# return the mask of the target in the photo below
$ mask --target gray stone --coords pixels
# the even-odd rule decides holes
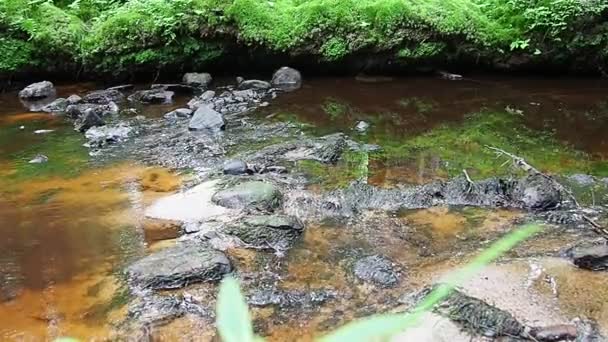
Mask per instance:
[[[378,255],[365,257],[355,262],[353,269],[355,276],[363,281],[384,287],[391,287],[396,285],[399,280],[399,274],[394,268],[393,264],[390,260]]]
[[[577,339],[577,328],[575,325],[567,324],[560,324],[556,325],[539,328],[535,328],[530,332],[531,336],[535,338],[536,341],[549,342],[554,342],[567,340],[568,341]]]
[[[225,128],[225,123],[223,118],[221,114],[217,112],[207,105],[201,105],[195,112],[188,126],[190,130],[207,130],[213,132],[219,132]]]
[[[238,175],[245,174],[248,172],[248,168],[246,163],[241,160],[229,160],[224,163],[223,169],[223,173],[225,174],[234,175]]]
[[[183,77],[182,82],[188,85],[200,87],[206,87],[210,85],[212,81],[212,76],[208,73],[186,73]]]
[[[144,257],[127,268],[127,274],[132,284],[145,288],[158,289],[170,289],[183,287],[193,283],[219,280],[226,274],[232,271],[231,263],[225,254],[206,245],[190,243],[172,246]]]
[[[174,110],[165,114],[164,117],[165,119],[174,120],[181,118],[188,118],[192,115],[193,111],[191,109],[185,108],[181,108]]]
[[[95,126],[101,126],[105,125],[104,120],[99,116],[95,110],[89,109],[79,118],[76,121],[74,126],[76,130],[80,132],[84,132]]]
[[[270,288],[263,288],[261,289],[256,289],[248,295],[248,303],[253,306],[264,307],[274,305],[280,306],[282,308],[288,308],[295,307],[299,309],[306,308],[318,308],[319,305],[324,303],[337,297],[337,294],[335,290],[322,289],[310,291],[283,291]]]
[[[165,90],[161,88],[145,90],[138,91],[128,97],[129,101],[135,101],[147,104],[170,104],[173,100],[174,92],[172,91]]]
[[[89,147],[101,147],[113,143],[118,143],[124,141],[129,137],[133,130],[130,126],[122,124],[123,125],[108,126],[96,127],[92,127],[85,132],[85,136],[88,141]]]
[[[47,81],[44,81],[31,84],[26,87],[19,92],[19,97],[23,99],[38,99],[50,97],[54,96],[56,93],[53,83]]]
[[[67,115],[74,119],[82,118],[87,112],[93,112],[101,118],[107,115],[116,115],[119,111],[119,107],[115,103],[111,102],[111,103],[105,105],[84,103],[72,105],[67,106],[65,111]]]
[[[273,74],[271,84],[272,82],[272,86],[286,91],[291,91],[296,90],[300,88],[302,84],[302,77],[299,71],[295,69],[288,67],[282,67]]]
[[[236,80],[237,85],[238,85],[244,81],[246,79],[242,78],[244,77],[238,76],[237,75]]]
[[[252,181],[248,182],[245,182],[224,190],[218,192],[213,195],[212,200],[215,203],[224,207],[236,209],[255,208],[262,210],[272,210],[279,206],[281,199],[281,193],[275,186],[270,183],[259,181]]]
[[[246,80],[240,83],[239,83],[237,88],[240,90],[253,89],[260,89],[262,90],[269,89],[273,86],[268,82],[260,80]]]
[[[568,180],[580,186],[590,186],[594,184],[595,184],[595,179],[593,176],[585,174],[575,174],[568,177]]]
[[[256,248],[270,248],[278,250],[284,250],[288,248],[292,242],[300,236],[303,230],[303,225],[296,217],[284,215],[259,215],[257,216],[248,216],[238,222],[226,225],[220,229],[222,233],[238,237],[241,241],[245,242],[248,246]]]
[[[370,126],[369,123],[368,123],[364,121],[359,121],[355,127],[355,130],[361,133],[363,133],[367,131]]]
[[[183,84],[152,84],[150,89],[159,89],[171,91],[178,93],[185,94],[191,94],[199,90],[197,87],[189,85]]]
[[[68,103],[68,104],[72,105],[77,104],[81,102],[82,102],[82,98],[79,96],[74,94],[72,95],[71,95],[66,99]]]
[[[120,102],[124,100],[124,95],[120,91],[116,90],[99,90],[90,92],[84,96],[82,100],[87,103],[102,104],[106,105],[111,103]]]
[[[571,258],[574,264],[580,268],[587,269],[595,271],[608,270],[608,244],[586,244],[575,247],[568,252],[568,254]]]
[[[513,197],[516,201],[520,201],[523,205],[523,207],[530,209],[545,210],[555,208],[561,201],[561,196],[560,192],[551,181],[541,175],[533,175],[519,181],[513,192]]]
[[[49,159],[47,156],[40,154],[38,154],[32,159],[27,163],[34,164],[38,164],[47,163]]]
[[[52,102],[42,108],[41,110],[45,112],[52,113],[60,113],[65,112],[66,109],[69,104],[68,100],[67,100],[63,98],[57,98]]]

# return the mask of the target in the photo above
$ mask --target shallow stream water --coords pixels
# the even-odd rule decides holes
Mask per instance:
[[[47,340],[61,336],[72,336],[85,340],[108,340],[125,314],[128,295],[121,272],[127,263],[166,243],[146,235],[143,210],[155,200],[179,190],[188,175],[183,171],[169,170],[123,157],[100,161],[89,155],[82,136],[60,118],[44,113],[28,113],[13,92],[0,95],[0,308],[0,340]],[[319,135],[341,131],[358,140],[383,146],[390,143],[394,152],[370,159],[367,182],[389,187],[407,183],[421,183],[450,176],[455,162],[440,151],[450,151],[447,145],[427,149],[422,141],[399,151],[417,137],[446,127],[455,130],[469,122],[496,112],[517,118],[506,123],[518,127],[481,126],[518,135],[506,139],[526,142],[521,151],[568,149],[569,153],[552,158],[537,158],[547,170],[573,172],[582,164],[583,172],[606,177],[603,164],[608,156],[608,82],[595,80],[479,77],[456,82],[425,78],[412,78],[391,80],[367,78],[363,82],[350,78],[309,79],[301,90],[280,96],[253,114],[261,120],[297,122],[307,134]],[[258,263],[279,262],[283,273],[282,288],[308,291],[328,287],[342,293],[341,299],[314,308],[281,315],[271,308],[254,309],[257,331],[272,340],[305,339],[334,328],[354,318],[394,308],[401,296],[424,286],[455,266],[463,263],[484,246],[508,230],[525,214],[517,211],[442,207],[389,214],[395,222],[392,226],[373,227],[373,215],[368,218],[375,231],[350,231],[336,223],[307,227],[303,238],[282,259],[255,256],[247,251],[232,251],[228,253],[238,264],[259,271],[265,268]],[[604,330],[608,328],[608,293],[599,285],[608,283],[606,274],[577,270],[559,260],[539,258],[535,260],[549,277],[554,277],[563,295],[555,296],[542,281],[533,290],[569,319],[581,314],[597,320]],[[353,284],[341,263],[349,255],[371,252],[386,254],[401,267],[404,279],[396,289],[381,290]],[[214,328],[185,318],[159,328],[156,336],[161,340],[209,340]],[[546,234],[512,253],[514,257],[553,252],[577,240],[576,233]],[[338,168],[312,182],[310,188],[335,188],[344,185],[344,169]],[[174,106],[145,106],[139,114],[161,120],[163,114],[187,101],[180,97]],[[497,269],[526,280],[531,268],[524,261]],[[93,84],[60,85],[58,95],[82,94],[97,87]],[[39,153],[50,157],[47,164],[27,163]],[[371,124],[364,134],[352,129],[361,119]],[[484,171],[475,172],[476,165],[465,165],[475,175],[484,176]],[[479,150],[475,137],[464,145]],[[34,134],[34,130],[54,130],[45,134]],[[537,136],[551,137],[544,140],[529,140]],[[214,291],[204,285],[200,291]]]

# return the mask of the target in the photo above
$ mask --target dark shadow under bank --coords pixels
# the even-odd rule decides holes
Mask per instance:
[[[298,69],[306,76],[335,76],[376,75],[387,76],[435,75],[442,71],[459,74],[465,78],[473,74],[491,74],[521,76],[543,76],[550,77],[575,76],[596,78],[608,76],[598,64],[571,60],[555,61],[524,55],[512,55],[507,59],[500,60],[483,57],[476,58],[469,55],[463,56],[456,53],[436,58],[414,61],[404,61],[395,56],[395,52],[383,52],[365,51],[345,57],[337,61],[322,60],[318,55],[294,55],[273,53],[263,49],[249,49],[234,47],[215,60],[201,65],[186,64],[133,66],[128,72],[99,72],[83,65],[65,64],[58,63],[50,67],[26,70],[12,73],[0,73],[0,91],[19,88],[29,83],[44,80],[51,80],[55,82],[93,81],[107,84],[161,82],[179,82],[183,73],[197,71],[209,72],[216,76],[237,76],[268,78],[270,73],[282,66],[287,65]]]

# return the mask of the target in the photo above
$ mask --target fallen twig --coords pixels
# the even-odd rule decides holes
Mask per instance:
[[[473,189],[475,185],[475,184],[470,177],[467,172],[466,169],[462,169],[463,173],[468,183],[467,193],[470,193]]]
[[[550,181],[558,191],[565,193],[570,199],[577,209],[582,209],[582,207],[572,192],[552,177],[540,171],[528,163],[523,158],[498,148],[486,145],[487,148],[495,152],[499,156],[503,155],[512,159],[514,164],[525,171],[534,175],[539,175]],[[601,235],[606,239],[608,239],[608,230],[600,225],[587,215],[583,215],[582,218],[593,227],[593,230],[597,233]]]

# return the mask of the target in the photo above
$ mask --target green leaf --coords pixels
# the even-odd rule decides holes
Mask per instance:
[[[228,277],[221,282],[217,304],[217,328],[221,337],[224,342],[249,342],[260,341],[255,338],[247,305],[245,299],[240,290],[238,281],[232,277]]]

